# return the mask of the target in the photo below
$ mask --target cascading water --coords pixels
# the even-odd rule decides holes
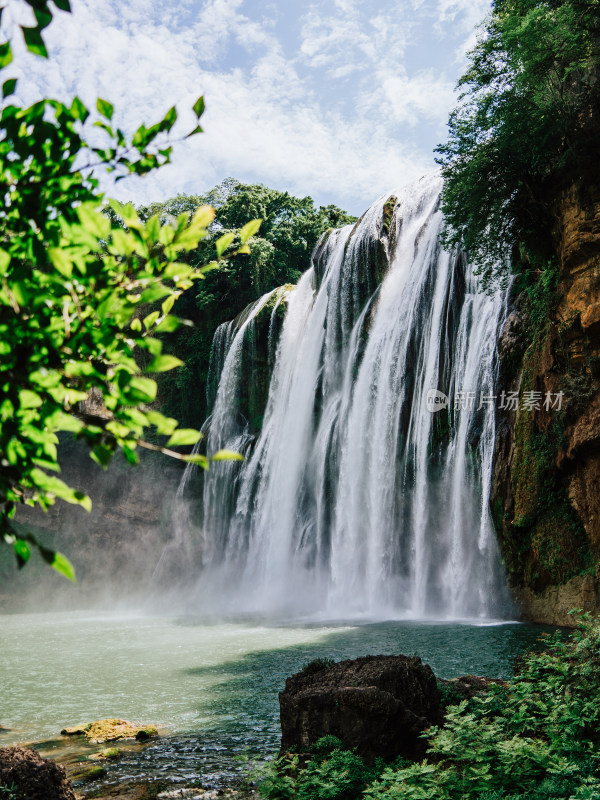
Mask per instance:
[[[277,346],[262,429],[257,439],[240,414],[244,333],[269,298],[265,295],[234,328],[216,331],[213,356],[222,366],[207,438],[209,454],[222,447],[246,452],[244,464],[214,464],[204,485],[202,545],[203,568],[194,602],[213,609],[285,614],[322,613],[329,616],[485,618],[503,616],[510,608],[488,506],[494,444],[495,341],[504,310],[504,293],[483,293],[463,255],[447,253],[441,246],[440,179],[434,175],[374,204],[357,225],[332,232],[287,300],[288,307]],[[446,393],[448,400],[435,414],[428,399],[433,389]]]

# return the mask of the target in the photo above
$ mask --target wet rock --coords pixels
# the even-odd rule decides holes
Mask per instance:
[[[0,748],[0,785],[14,786],[18,800],[75,800],[75,795],[68,779],[64,767],[50,760],[46,760],[33,750],[19,746],[4,748]]]
[[[90,760],[114,760],[120,758],[120,750],[116,748],[107,748],[91,755],[89,757]]]
[[[597,616],[600,612],[600,599],[598,589],[598,583],[594,576],[588,575],[576,576],[561,586],[551,586],[537,592],[528,587],[517,587],[515,591],[516,597],[521,609],[523,619],[544,624],[575,628],[579,615],[571,613],[573,609],[579,609]]]
[[[72,778],[76,784],[82,784],[91,782],[106,777],[106,770],[103,766],[97,765],[92,766],[83,767],[73,773]]]
[[[428,665],[424,665],[418,657],[394,656],[367,656],[337,663],[310,674],[299,673],[287,679],[285,690],[279,694],[282,732],[281,751],[305,751],[320,738],[326,735],[334,735],[369,762],[380,756],[389,761],[400,755],[410,758],[420,758],[426,749],[425,741],[419,737],[423,730],[440,721],[440,697],[434,674]]]
[[[121,719],[104,719],[78,726],[68,727],[61,730],[61,735],[68,736],[85,735],[90,742],[96,744],[124,739],[134,739],[140,741],[146,741],[159,735],[155,726],[149,725],[136,725]]]

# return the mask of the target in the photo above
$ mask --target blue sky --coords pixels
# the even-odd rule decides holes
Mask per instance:
[[[175,145],[173,164],[151,177],[121,181],[110,193],[140,203],[164,199],[179,192],[200,193],[230,175],[244,182],[258,182],[302,196],[311,195],[318,204],[334,203],[356,214],[362,213],[377,196],[434,168],[432,148],[445,137],[447,116],[456,99],[454,87],[465,66],[465,52],[475,43],[476,27],[489,8],[488,0],[325,0],[314,2],[295,0],[134,0],[72,0],[73,15],[58,12],[46,36],[52,60],[45,62],[20,52],[12,69],[19,78],[18,93],[25,103],[46,95],[66,99],[76,93],[91,106],[98,94],[114,103],[118,125],[132,131],[141,122],[152,123],[173,104],[178,105],[181,135],[192,127],[191,104],[203,93],[208,107],[202,121],[206,133]]]

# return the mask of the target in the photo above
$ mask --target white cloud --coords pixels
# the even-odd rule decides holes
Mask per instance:
[[[24,55],[19,72],[19,93],[26,103],[48,94],[65,99],[76,93],[91,105],[99,94],[114,103],[117,124],[130,132],[142,122],[153,122],[174,103],[181,112],[180,134],[195,124],[190,108],[199,93],[205,94],[207,110],[201,124],[207,132],[175,146],[174,164],[154,175],[120,182],[114,192],[140,203],[181,192],[201,192],[229,175],[244,180],[258,181],[302,195],[311,194],[320,202],[335,202],[358,213],[387,188],[418,176],[433,165],[431,153],[421,142],[424,133],[441,130],[452,102],[452,87],[458,75],[407,65],[407,51],[420,45],[424,18],[431,31],[437,19],[447,25],[469,13],[467,0],[413,0],[397,10],[379,0],[359,4],[353,0],[335,0],[301,8],[302,20],[290,19],[289,24],[298,26],[299,37],[297,51],[277,38],[277,25],[292,11],[279,5],[251,12],[250,0],[143,0],[127,5],[114,0],[75,0],[73,15],[59,14],[46,37],[52,57],[48,63]],[[450,57],[467,33],[460,23],[460,31],[448,39],[446,46]],[[447,35],[439,28],[435,47]]]

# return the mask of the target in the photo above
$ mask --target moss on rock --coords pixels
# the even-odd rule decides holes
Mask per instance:
[[[149,725],[136,725],[121,719],[113,718],[96,721],[78,726],[61,729],[61,735],[69,736],[84,735],[89,742],[97,744],[124,739],[131,739],[142,741],[158,736],[158,732],[155,726]]]

